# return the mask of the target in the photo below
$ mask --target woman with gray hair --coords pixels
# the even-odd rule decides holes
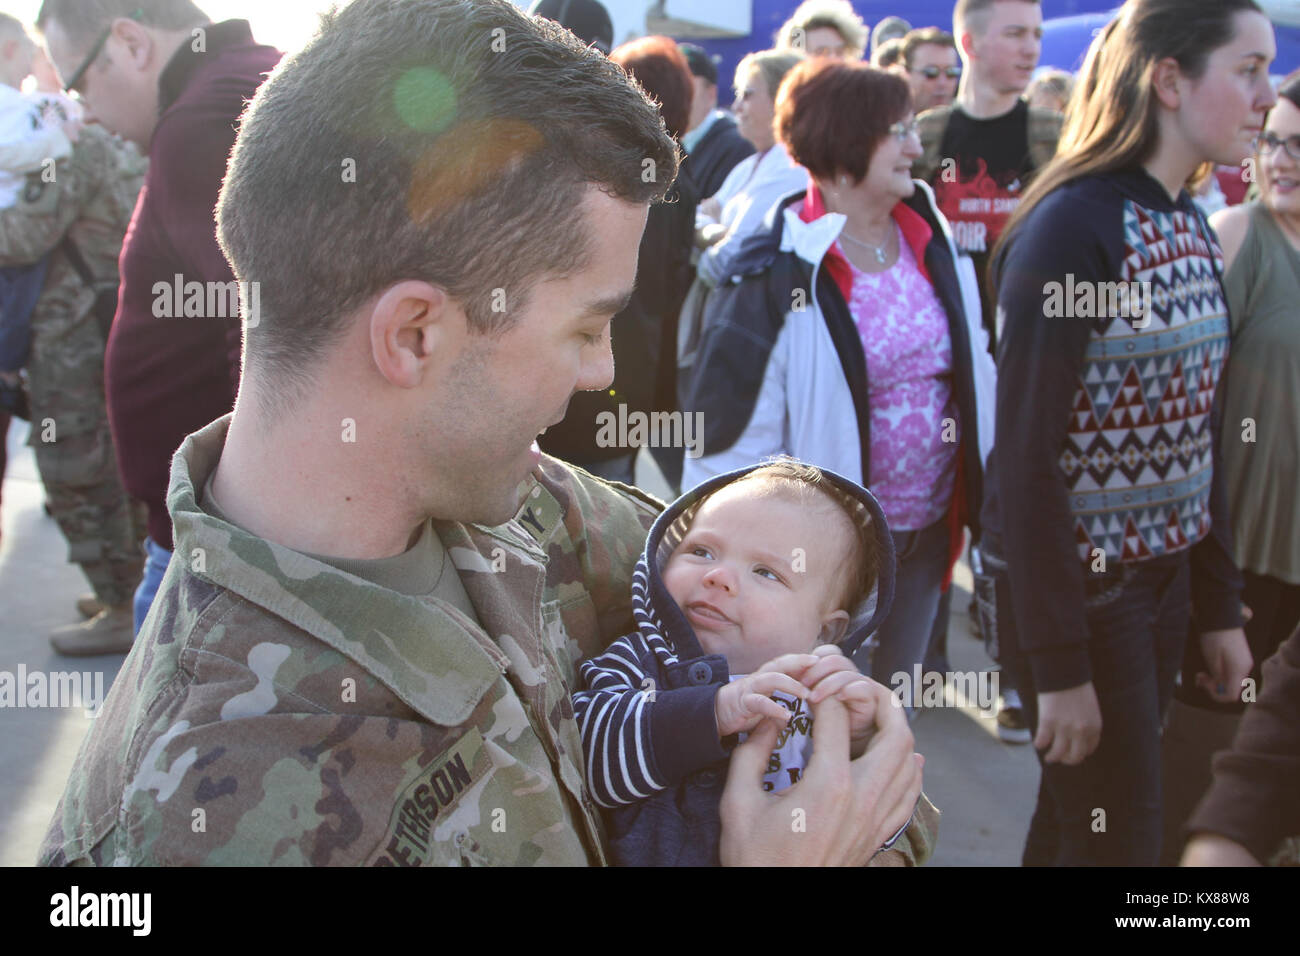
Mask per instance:
[[[743,239],[757,230],[770,207],[782,197],[806,184],[808,174],[791,159],[784,146],[777,142],[773,131],[774,101],[778,89],[787,72],[804,58],[799,52],[768,50],[747,55],[739,62],[735,76],[736,98],[733,107],[739,133],[755,147],[756,153],[743,160],[733,169],[715,195],[701,202],[696,218],[697,244],[705,248],[698,265],[700,278],[714,286],[725,275],[726,265]]]
[[[849,60],[863,59],[870,37],[866,24],[847,0],[805,0],[782,26],[776,36],[776,49],[801,52],[813,57],[826,56]]]

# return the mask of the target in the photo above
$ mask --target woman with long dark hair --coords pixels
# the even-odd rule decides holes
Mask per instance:
[[[1160,734],[1191,618],[1207,663],[1206,680],[1218,700],[1237,696],[1250,669],[1221,468],[1216,393],[1228,348],[1229,328],[1218,243],[1184,188],[1209,162],[1241,166],[1275,101],[1267,75],[1276,47],[1270,23],[1253,0],[1129,0],[1092,46],[1069,106],[1057,156],[1028,189],[993,256],[1000,324],[995,445],[988,471],[984,547],[1006,559],[1012,613],[998,615],[1004,664],[1016,671],[1043,768],[1039,796],[1024,855],[1025,865],[1153,865],[1159,854],[1161,834]]]

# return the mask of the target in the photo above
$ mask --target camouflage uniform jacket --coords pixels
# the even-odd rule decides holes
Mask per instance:
[[[606,861],[599,815],[584,786],[581,741],[570,701],[579,662],[631,627],[631,576],[646,533],[662,504],[544,459],[525,505],[515,520],[495,528],[435,521],[434,526],[484,626],[439,599],[401,596],[218,520],[199,509],[195,498],[220,459],[229,416],[188,437],[174,458],[168,497],[178,546],[152,611],[83,746],[40,853],[41,864],[600,864]]]
[[[38,354],[88,332],[103,356],[103,334],[94,323],[93,308],[97,291],[118,287],[118,257],[147,169],[147,160],[133,147],[93,124],[82,129],[70,157],[58,160],[49,178],[42,172],[30,173],[18,204],[0,211],[0,266],[27,265],[54,251],[37,315],[33,317],[33,351]],[[59,247],[65,234],[71,237],[95,278],[97,288],[91,289]]]

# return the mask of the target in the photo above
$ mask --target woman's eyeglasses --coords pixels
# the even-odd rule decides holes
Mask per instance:
[[[911,135],[919,135],[919,122],[914,119],[909,122],[900,121],[893,124],[887,130],[889,134],[893,136],[900,142],[905,142]]]
[[[1255,147],[1262,157],[1271,155],[1279,145],[1283,146],[1291,159],[1300,162],[1300,135],[1293,135],[1284,139],[1278,137],[1270,131],[1264,131],[1256,139]]]

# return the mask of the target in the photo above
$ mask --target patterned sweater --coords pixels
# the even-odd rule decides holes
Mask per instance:
[[[1199,631],[1238,626],[1240,577],[1231,560],[1231,539],[1221,470],[1217,463],[1216,394],[1228,349],[1229,330],[1218,242],[1184,190],[1175,202],[1143,169],[1079,179],[1055,191],[1038,205],[993,266],[1001,328],[995,449],[990,458],[984,519],[999,537],[1009,568],[1017,630],[1040,692],[1067,689],[1091,680],[1084,609],[1084,575],[1088,569],[1191,551],[1194,617]]]

